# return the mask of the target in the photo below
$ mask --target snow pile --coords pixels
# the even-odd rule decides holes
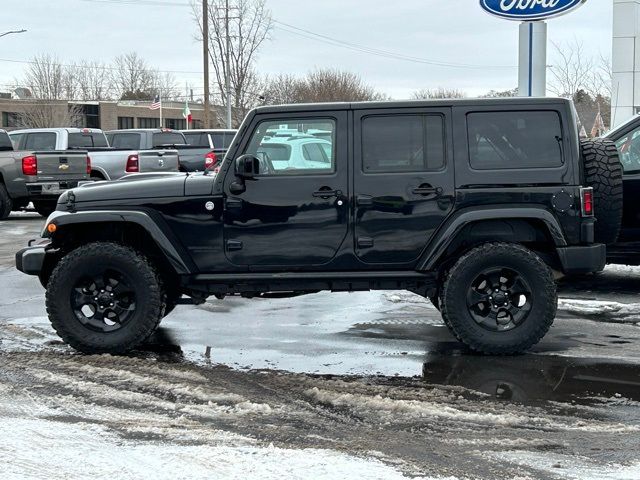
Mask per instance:
[[[600,432],[640,432],[640,426],[617,424],[608,424],[594,420],[590,423],[583,420],[565,419],[546,415],[534,409],[530,411],[510,409],[507,405],[501,405],[499,410],[492,411],[493,406],[488,403],[483,404],[484,408],[466,408],[463,400],[459,406],[454,402],[447,404],[424,400],[392,398],[380,395],[365,395],[357,393],[335,392],[314,387],[303,392],[306,396],[320,403],[336,407],[353,409],[356,414],[373,416],[382,422],[405,421],[404,416],[462,422],[485,425],[553,430]]]
[[[640,322],[640,303],[622,303],[607,301],[586,300],[572,299],[561,299],[558,300],[558,309],[575,315],[586,316],[594,320],[599,320],[611,322],[628,323],[635,323]]]

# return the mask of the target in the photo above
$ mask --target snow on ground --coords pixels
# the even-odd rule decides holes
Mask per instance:
[[[638,480],[640,476],[640,462],[629,465],[623,465],[611,463],[597,463],[590,459],[577,456],[570,456],[551,453],[517,452],[506,452],[493,455],[492,456],[534,469],[544,473],[560,477],[567,480]]]
[[[332,480],[349,478],[397,480],[409,478],[374,458],[365,459],[327,450],[309,449],[296,450],[272,447],[257,447],[249,444],[233,446],[227,445],[173,445],[161,443],[123,440],[101,426],[82,423],[67,423],[21,418],[2,418],[3,438],[12,438],[10,443],[3,442],[0,446],[0,462],[3,480],[90,478],[123,480],[146,478],[179,480],[216,479],[303,479]]]
[[[640,303],[622,303],[611,301],[585,300],[575,299],[566,299],[560,298],[558,301],[558,309],[575,315],[587,316],[591,319],[606,321],[617,323],[640,323]]]

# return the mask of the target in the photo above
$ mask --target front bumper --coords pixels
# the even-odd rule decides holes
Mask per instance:
[[[563,272],[566,274],[579,274],[599,272],[603,270],[606,264],[606,246],[603,244],[592,244],[594,245],[583,246],[565,247],[557,249]]]
[[[41,273],[46,254],[46,248],[50,243],[50,241],[45,241],[37,245],[25,248],[16,253],[16,268],[23,273],[31,275],[38,275]]]

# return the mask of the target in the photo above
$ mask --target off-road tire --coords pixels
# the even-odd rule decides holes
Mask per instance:
[[[623,211],[623,170],[617,149],[612,141],[604,139],[595,139],[591,140],[582,140],[581,145],[581,154],[584,170],[586,186],[594,187],[594,206],[596,219],[595,230],[595,241],[599,243],[612,244],[617,240],[621,228]]]
[[[155,330],[162,319],[164,294],[161,278],[154,266],[140,253],[130,247],[110,242],[95,242],[75,249],[62,258],[53,271],[47,285],[46,298],[47,313],[54,329],[65,342],[83,353],[96,354],[100,353],[121,354],[133,349],[143,343]],[[77,281],[84,275],[87,268],[106,268],[123,273],[129,278],[136,293],[136,307],[131,319],[119,329],[112,332],[98,332],[84,325],[75,317],[71,303],[71,294]]]
[[[47,217],[56,210],[57,202],[56,200],[50,201],[52,200],[40,200],[38,201],[33,201],[34,208],[37,213],[46,218]]]
[[[494,355],[509,355],[523,353],[541,340],[553,324],[557,308],[557,295],[556,286],[551,269],[533,252],[518,244],[500,243],[486,243],[469,251],[460,258],[449,271],[442,289],[441,300],[441,310],[444,321],[458,339],[472,350],[480,353]],[[532,289],[531,310],[521,324],[508,331],[491,331],[484,328],[475,321],[467,306],[467,292],[477,275],[484,269],[493,267],[507,268],[515,271],[529,283]]]
[[[13,203],[7,192],[6,188],[4,184],[0,183],[0,220],[4,220],[8,218],[13,208]]]

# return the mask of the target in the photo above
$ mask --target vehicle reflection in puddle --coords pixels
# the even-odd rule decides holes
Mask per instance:
[[[488,394],[498,399],[528,404],[544,401],[553,401],[589,404],[606,399],[614,399],[623,398],[640,402],[640,365],[620,363],[608,363],[601,360],[544,355],[527,355],[511,357],[487,357],[472,355],[458,355],[436,354],[429,355],[423,366],[423,377],[426,382],[432,384],[461,386],[473,390]]]

